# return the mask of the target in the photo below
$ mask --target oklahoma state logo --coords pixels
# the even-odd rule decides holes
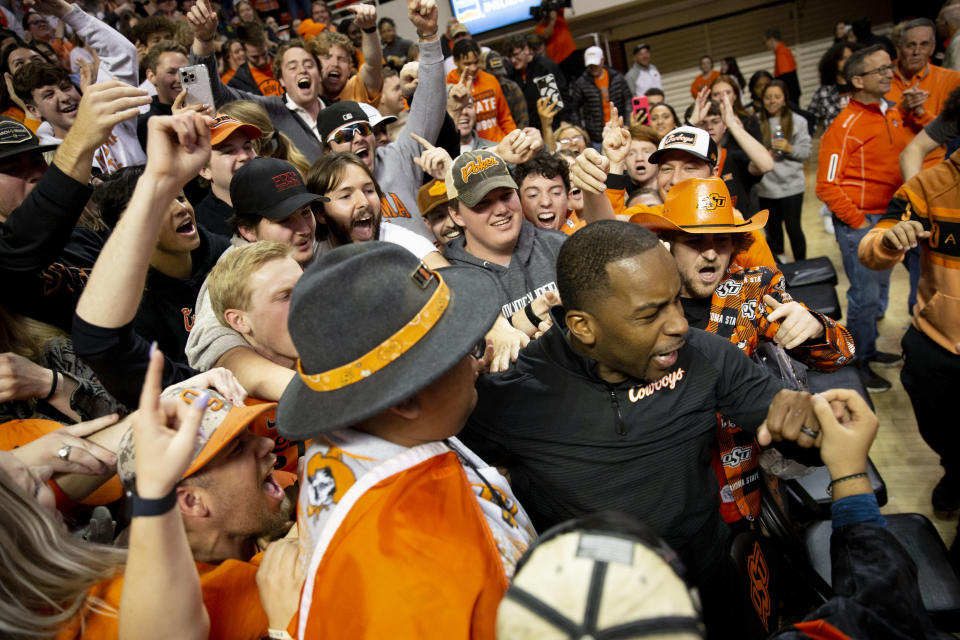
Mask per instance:
[[[670,134],[665,138],[660,146],[661,149],[676,144],[691,146],[695,146],[697,141],[697,134],[692,132],[683,131],[679,131]]]
[[[282,191],[303,185],[298,175],[295,171],[289,171],[273,177],[272,179],[275,185],[277,191]]]
[[[461,178],[463,182],[468,182],[471,175],[478,174],[493,166],[499,165],[498,160],[494,157],[487,157],[489,158],[469,162],[461,168]]]
[[[308,462],[305,474],[306,479],[307,503],[307,516],[317,516],[325,510],[334,506],[355,481],[354,474],[346,464],[342,462],[342,451],[336,447],[331,447],[326,454],[317,453],[312,456]]]
[[[727,198],[719,193],[713,192],[709,194],[698,198],[697,204],[697,208],[706,211],[713,211],[723,207],[725,205]]]

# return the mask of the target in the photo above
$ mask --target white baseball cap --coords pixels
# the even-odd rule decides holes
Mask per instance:
[[[586,49],[584,56],[585,65],[588,66],[602,64],[604,57],[602,49],[598,46],[594,45]]]

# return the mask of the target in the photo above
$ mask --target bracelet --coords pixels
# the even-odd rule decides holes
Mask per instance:
[[[54,368],[53,373],[53,379],[52,384],[50,390],[46,396],[41,399],[42,402],[47,402],[53,397],[57,390],[59,382],[60,372]]]
[[[860,478],[867,478],[869,475],[865,472],[861,472],[841,477],[831,481],[828,485],[827,490],[828,495],[832,495],[833,491],[833,487],[835,484],[849,480]]]
[[[542,321],[540,317],[532,311],[532,302],[524,307],[524,312],[527,318],[535,328],[535,329],[539,329],[539,326]]]
[[[362,28],[362,32],[370,34],[375,33],[378,31],[378,27],[376,25],[372,27],[368,29],[369,28]]]
[[[177,503],[176,487],[165,496],[157,499],[152,499],[142,498],[132,491],[127,491],[127,496],[131,502],[131,518],[136,517],[147,517],[163,515],[169,512]]]
[[[619,190],[624,189],[628,186],[627,180],[627,176],[623,174],[614,174],[610,173],[605,180],[605,186],[609,189]]]
[[[418,38],[421,40],[427,40],[436,36],[437,36],[438,32],[439,31],[436,31],[431,34],[421,34],[418,30],[417,32]]]
[[[268,629],[268,637],[272,640],[294,640],[285,629]]]

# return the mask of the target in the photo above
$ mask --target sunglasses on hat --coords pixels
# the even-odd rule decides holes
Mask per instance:
[[[368,136],[372,134],[372,130],[368,123],[364,122],[353,123],[338,130],[328,138],[328,142],[335,142],[339,144],[348,143],[352,142],[356,135],[364,136]]]

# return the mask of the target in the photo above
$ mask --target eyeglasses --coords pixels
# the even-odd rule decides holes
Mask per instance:
[[[352,142],[356,135],[364,136],[368,136],[372,134],[372,130],[368,123],[362,122],[358,122],[341,128],[328,138],[328,142],[334,142],[341,144]]]
[[[892,64],[884,66],[878,68],[855,75],[865,76],[873,74],[884,74],[888,72],[893,72],[896,67],[896,64]]]
[[[577,135],[572,137],[567,137],[559,139],[558,142],[562,144],[569,144],[573,142],[583,142],[585,138],[581,135]]]

